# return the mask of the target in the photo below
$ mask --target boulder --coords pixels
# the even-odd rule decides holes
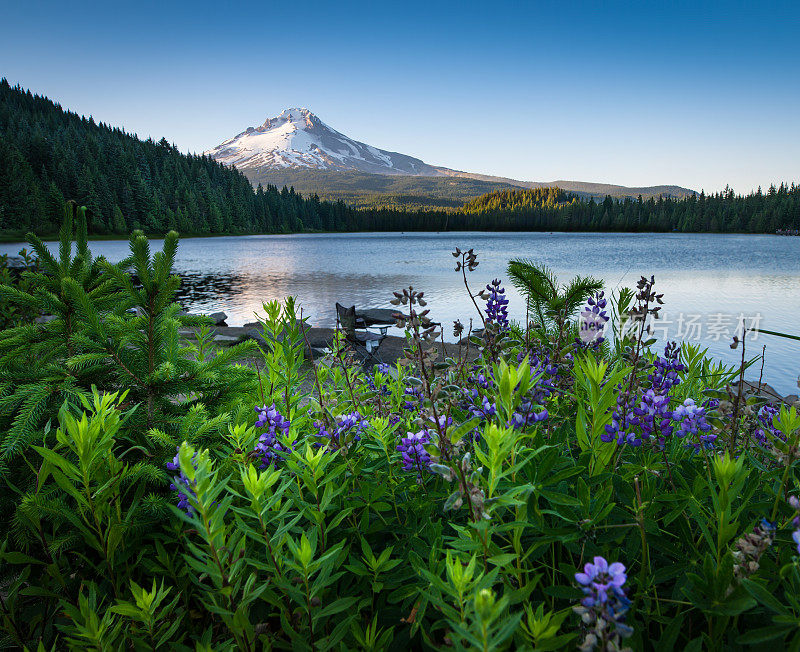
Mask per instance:
[[[246,331],[244,335],[245,340],[251,339],[256,341],[259,345],[263,346],[267,346],[267,340],[263,336],[261,330],[253,328]]]
[[[56,319],[56,316],[52,315],[42,315],[36,318],[35,318],[34,322],[37,324],[45,324],[50,322]]]
[[[208,315],[214,322],[215,326],[227,326],[226,321],[228,315],[224,312],[216,312]]]

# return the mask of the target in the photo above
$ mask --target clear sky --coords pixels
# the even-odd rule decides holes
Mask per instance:
[[[244,2],[126,2],[5,1],[0,16],[0,76],[60,102],[63,106],[146,137],[167,138],[185,151],[203,151],[290,106],[306,106],[331,126],[357,140],[452,168],[538,181],[568,179],[636,185],[675,184],[713,192],[729,184],[739,193],[780,181],[800,181],[800,3],[728,2],[501,2],[315,2],[307,0]]]

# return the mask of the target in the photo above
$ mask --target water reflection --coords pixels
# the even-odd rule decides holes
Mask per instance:
[[[704,324],[719,314],[731,316],[761,314],[761,328],[798,334],[800,329],[795,313],[800,302],[800,238],[741,235],[549,233],[380,233],[199,238],[181,240],[174,270],[184,278],[179,297],[187,309],[198,312],[226,311],[232,326],[252,321],[264,301],[296,296],[313,325],[330,326],[335,322],[335,302],[364,307],[388,307],[393,291],[410,285],[425,291],[434,317],[448,328],[456,317],[466,324],[471,319],[479,321],[450,256],[455,247],[477,249],[480,265],[470,277],[475,292],[494,278],[506,279],[505,269],[509,258],[526,257],[547,265],[564,281],[576,274],[596,276],[604,281],[608,292],[634,284],[641,274],[655,274],[657,291],[665,294],[664,322],[671,320],[672,338],[681,319],[699,314]],[[800,360],[800,343],[763,336],[749,349],[757,354],[762,344],[768,345],[764,377],[784,393],[795,392]],[[91,244],[93,252],[116,262],[128,254],[127,241],[98,241]],[[735,363],[738,352],[729,349],[729,336],[709,340],[704,333],[700,343],[726,362]],[[514,288],[508,288],[510,318],[524,320],[525,305]],[[0,253],[16,253],[21,245],[1,244]],[[160,241],[152,241],[152,248],[160,247]]]

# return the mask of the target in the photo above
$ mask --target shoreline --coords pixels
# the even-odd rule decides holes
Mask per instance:
[[[800,411],[800,394],[782,394],[767,382],[744,378],[743,397],[760,396],[774,403],[780,402],[788,406],[794,405]],[[249,323],[242,326],[212,326],[214,343],[218,346],[227,346],[250,339],[258,341],[258,337],[254,335],[254,331],[260,333],[260,325],[256,323]],[[331,343],[335,329],[331,327],[310,327],[307,332],[307,340],[311,350],[304,346],[304,352],[307,358],[317,358]],[[405,344],[405,338],[397,335],[387,335],[377,351],[375,362],[394,364],[401,355]],[[435,347],[444,347],[444,355],[451,355],[457,352],[459,345],[456,343],[436,341]],[[184,338],[192,340],[197,328],[186,328],[179,331]],[[738,388],[738,380],[729,385],[734,396]],[[470,344],[470,353],[474,352],[474,346]]]
[[[557,231],[549,230],[509,230],[449,229],[440,231],[428,230],[383,230],[323,231],[267,232],[188,234],[179,234],[179,239],[201,239],[231,237],[274,236],[323,235],[337,235],[344,236],[362,234],[391,235],[479,233],[483,235],[502,234],[506,235],[536,233],[555,235],[596,234],[623,235],[683,235],[687,236],[696,235],[727,236],[743,235],[750,236],[765,236],[786,237],[782,234],[766,232],[756,233],[741,231],[716,232],[708,231],[634,231],[588,230]],[[0,244],[18,244],[24,246],[29,246],[24,234],[16,233],[0,233]],[[129,241],[130,235],[95,235],[88,235],[88,241]],[[36,235],[44,242],[57,242],[60,235],[56,232],[45,235]],[[166,234],[144,233],[149,240],[163,240]]]

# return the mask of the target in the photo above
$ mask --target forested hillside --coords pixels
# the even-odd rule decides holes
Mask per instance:
[[[362,209],[387,208],[402,210],[447,210],[460,209],[465,202],[487,193],[502,189],[522,189],[522,186],[506,183],[499,183],[470,178],[371,174],[365,172],[288,168],[265,171],[243,170],[244,174],[255,184],[259,183],[293,187],[299,192],[306,194],[316,193],[323,199],[331,201],[341,200],[351,206]]]
[[[763,232],[772,233],[779,229],[800,229],[800,185],[783,183],[778,186],[771,186],[765,194],[759,187],[757,192],[742,196],[728,188],[723,192],[707,195],[703,193],[681,199],[663,198],[617,200],[607,197],[602,201],[579,201],[576,197],[557,188],[495,192],[467,203],[464,208],[464,220],[475,228],[535,230],[644,231],[719,232]],[[451,220],[451,227],[460,222]]]
[[[272,186],[254,191],[248,180],[240,173],[206,157],[182,154],[164,139],[158,142],[141,140],[123,130],[68,112],[46,98],[12,86],[4,79],[0,81],[0,232],[13,233],[32,229],[41,233],[54,233],[62,221],[64,200],[74,200],[91,210],[91,231],[97,234],[126,234],[137,227],[154,234],[174,229],[186,233],[286,232],[308,229],[341,230],[350,228],[353,211],[342,203],[322,202],[317,198],[304,199],[293,191]]]

